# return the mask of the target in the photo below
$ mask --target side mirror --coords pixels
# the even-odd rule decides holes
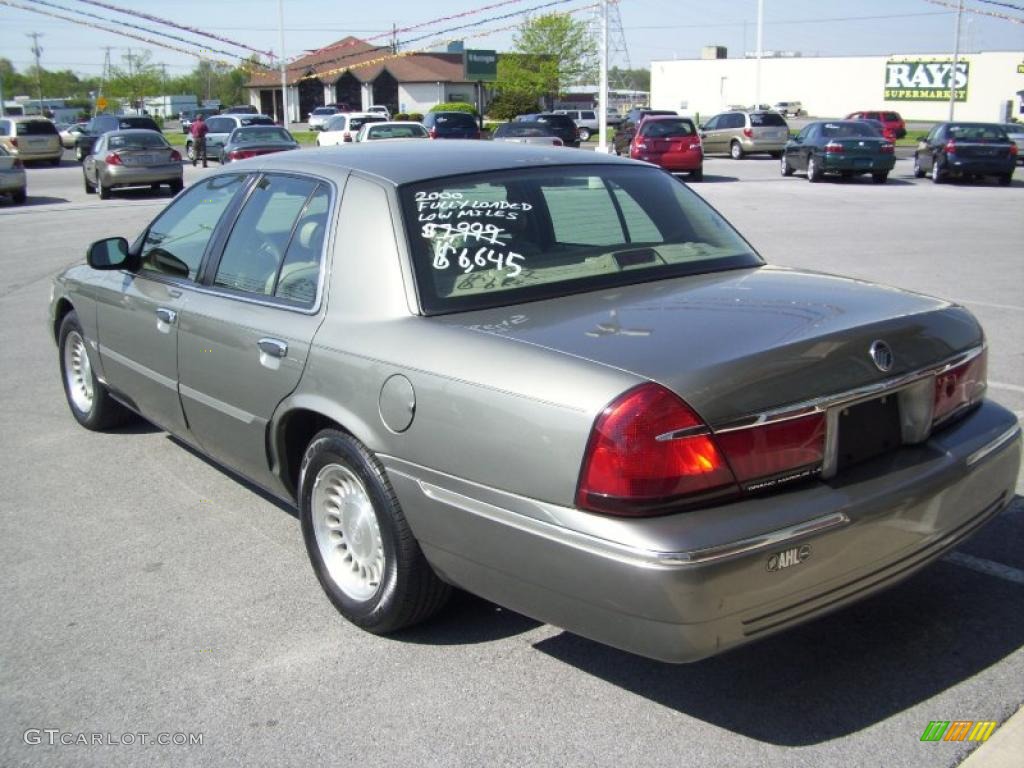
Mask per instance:
[[[130,260],[128,241],[122,237],[113,237],[94,242],[89,248],[87,254],[87,263],[91,268],[99,270],[114,270],[127,268]]]

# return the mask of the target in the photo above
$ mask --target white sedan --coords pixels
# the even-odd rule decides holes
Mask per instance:
[[[10,154],[4,147],[0,144],[0,195],[5,194],[10,195],[14,203],[21,204],[25,202],[27,195],[27,183],[23,164],[21,159]]]
[[[360,129],[355,139],[356,142],[396,139],[429,139],[429,134],[426,128],[421,123],[413,121],[389,121],[385,122],[372,122],[364,123]]]
[[[334,146],[354,142],[359,129],[366,123],[377,122],[386,122],[386,118],[380,115],[364,112],[350,112],[335,115],[328,120],[323,129],[317,137],[316,146]]]

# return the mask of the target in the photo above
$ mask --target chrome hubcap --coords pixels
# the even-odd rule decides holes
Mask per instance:
[[[65,375],[68,392],[73,404],[80,412],[88,414],[92,409],[94,398],[94,388],[90,362],[84,340],[77,331],[70,331],[66,337],[64,351]]]
[[[312,519],[315,538],[323,562],[334,583],[350,598],[360,601],[369,600],[377,593],[383,576],[385,561],[382,539],[378,522],[371,500],[361,480],[349,468],[336,464],[329,464],[320,470],[315,480],[312,493]]]

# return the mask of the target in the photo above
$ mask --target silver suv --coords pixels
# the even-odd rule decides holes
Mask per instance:
[[[599,130],[599,122],[595,110],[591,109],[578,110],[568,109],[553,110],[555,114],[563,114],[569,116],[575,123],[577,127],[579,140],[584,142],[589,140],[591,136],[597,134]]]
[[[788,140],[789,130],[786,121],[779,113],[770,111],[744,111],[736,110],[721,113],[712,117],[701,126],[701,135],[705,154],[728,154],[734,159],[742,159],[745,155],[755,153],[767,153],[776,158],[781,157],[783,149]]]

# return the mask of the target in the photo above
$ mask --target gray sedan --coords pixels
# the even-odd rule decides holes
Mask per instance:
[[[83,175],[85,192],[92,193],[98,191],[101,199],[108,199],[114,187],[148,186],[157,192],[162,184],[168,184],[172,193],[176,194],[183,189],[183,171],[180,153],[172,147],[160,133],[145,129],[128,129],[104,133],[97,141],[92,152],[83,159]]]
[[[669,662],[693,661],[810,620],[898,583],[977,531],[1012,500],[1021,458],[1021,431],[1014,414],[986,398],[986,341],[976,318],[959,305],[865,282],[768,266],[727,222],[684,184],[654,166],[609,156],[506,144],[455,142],[367,142],[353,151],[286,152],[226,168],[191,185],[133,241],[113,237],[91,245],[87,262],[57,276],[49,316],[70,414],[87,429],[113,428],[138,414],[297,509],[310,562],[327,596],[344,616],[369,632],[388,633],[434,615],[454,586],[605,643]]]

